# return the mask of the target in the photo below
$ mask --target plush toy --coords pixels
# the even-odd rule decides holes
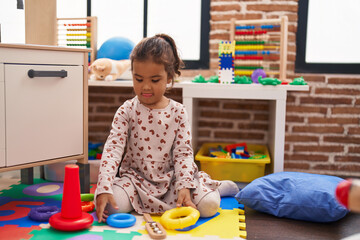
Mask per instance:
[[[90,80],[99,80],[112,81],[118,79],[120,75],[126,71],[129,68],[130,64],[130,60],[127,59],[123,60],[114,60],[107,58],[101,58],[96,60],[91,64],[90,69]]]

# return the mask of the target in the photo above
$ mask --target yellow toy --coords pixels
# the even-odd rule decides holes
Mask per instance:
[[[118,79],[122,73],[123,74],[130,66],[130,60],[127,59],[123,60],[114,60],[106,58],[101,58],[96,60],[91,64],[90,69],[90,80],[99,80],[112,81]]]
[[[185,228],[192,225],[196,223],[200,216],[200,215],[199,211],[191,207],[180,207],[178,208],[174,208],[170,210],[165,211],[165,213],[161,216],[160,221],[161,224],[167,229],[171,230],[176,229],[180,229]]]

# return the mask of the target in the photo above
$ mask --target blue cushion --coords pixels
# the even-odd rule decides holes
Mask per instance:
[[[338,220],[344,217],[349,211],[338,203],[335,196],[335,190],[338,183],[344,179],[333,176],[295,172],[281,172],[271,174],[254,180],[236,194],[235,198],[242,204],[253,209],[280,217],[317,222],[330,222]]]

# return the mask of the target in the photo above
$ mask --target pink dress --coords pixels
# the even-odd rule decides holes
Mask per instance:
[[[176,206],[178,189],[186,188],[190,189],[192,200],[195,205],[208,193],[217,189],[221,182],[212,179],[205,172],[199,171],[194,161],[193,151],[191,145],[191,130],[186,111],[183,105],[172,100],[165,109],[150,109],[141,104],[136,96],[134,98],[125,102],[117,111],[114,117],[110,134],[105,144],[98,177],[97,194],[106,193],[113,193],[112,185],[118,185],[125,190],[135,211],[139,213],[161,213]],[[118,170],[120,177],[115,177]],[[121,160],[125,150],[124,160]]]

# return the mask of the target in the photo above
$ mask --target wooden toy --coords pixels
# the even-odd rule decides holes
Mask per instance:
[[[234,72],[235,76],[250,76],[255,69],[263,69],[268,77],[272,78],[277,77],[282,81],[286,81],[287,46],[288,20],[286,16],[276,19],[243,20],[232,19],[230,25],[230,41],[235,43],[234,64]]]
[[[85,18],[57,18],[57,45],[60,46],[72,47],[81,48],[87,48],[93,50],[89,54],[89,65],[96,60],[97,44],[97,17],[87,17]]]
[[[166,237],[166,231],[162,225],[158,222],[153,221],[153,220],[150,215],[151,214],[145,213],[143,215],[144,219],[146,222],[145,227],[148,233],[152,239],[165,239]]]

